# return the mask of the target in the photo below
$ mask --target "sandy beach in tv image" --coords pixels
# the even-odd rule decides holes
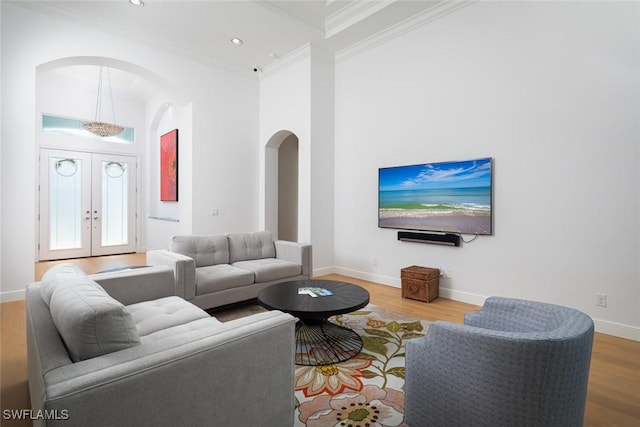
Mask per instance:
[[[379,226],[385,228],[438,231],[474,234],[491,234],[491,157],[474,160],[425,164],[385,168],[379,169]]]

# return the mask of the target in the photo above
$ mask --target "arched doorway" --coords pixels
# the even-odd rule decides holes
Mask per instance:
[[[265,148],[265,186],[265,227],[274,234],[274,238],[292,241],[298,241],[298,178],[299,174],[298,167],[298,145],[299,141],[297,136],[292,132],[284,130],[275,133],[269,140]]]
[[[168,235],[180,234],[175,228],[189,224],[190,215],[184,215],[185,220],[179,223],[175,219],[179,208],[176,203],[162,205],[157,194],[159,136],[167,130],[177,128],[188,129],[191,125],[190,103],[175,87],[153,72],[132,63],[106,57],[78,56],[59,59],[38,65],[36,69],[36,113],[43,117],[42,132],[37,132],[36,145],[42,167],[53,149],[63,151],[51,164],[79,164],[78,159],[82,158],[82,164],[93,166],[81,168],[92,180],[82,178],[77,192],[82,195],[74,198],[91,204],[90,210],[83,207],[81,214],[58,210],[52,222],[51,207],[42,201],[50,198],[43,181],[48,170],[40,167],[38,177],[39,199],[36,226],[36,251],[38,260],[132,252],[145,247],[162,247]],[[66,121],[77,122],[93,117],[96,110],[96,86],[99,66],[109,71],[108,101],[101,107],[109,109],[108,119],[117,111],[119,120],[136,131],[129,143],[81,137],[73,134],[73,125],[67,134],[56,127],[57,122],[45,125],[45,119],[60,117]],[[104,165],[124,164],[127,159],[127,197],[118,197],[119,193],[108,199],[109,211],[105,208],[104,188],[94,176],[93,172],[106,171]],[[61,223],[65,224],[63,239],[58,231],[55,237],[63,243],[51,244],[50,230],[54,227],[59,231]],[[190,147],[190,131],[181,135],[181,151]],[[115,218],[127,218],[105,228],[107,211]],[[189,207],[190,192],[184,192],[182,206]],[[120,230],[123,237],[115,244],[112,230]],[[86,230],[91,230],[91,239],[85,238]],[[115,211],[114,206],[123,206],[123,212]],[[93,206],[96,200],[99,204],[97,213]],[[102,234],[95,224],[102,224]],[[104,159],[105,155],[120,157]],[[101,156],[99,164],[93,161]],[[83,191],[86,186],[92,191]],[[152,121],[150,128],[148,122],[150,117]],[[94,247],[99,240],[99,248]]]

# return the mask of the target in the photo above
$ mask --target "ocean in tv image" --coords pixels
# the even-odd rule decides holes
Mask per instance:
[[[473,160],[435,163],[385,168],[379,169],[379,226],[385,228],[465,233],[472,234],[492,234],[492,178],[491,157]]]

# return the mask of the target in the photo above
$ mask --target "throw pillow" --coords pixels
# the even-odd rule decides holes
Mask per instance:
[[[66,283],[70,280],[87,277],[86,273],[85,273],[77,267],[75,265],[66,263],[67,264],[58,264],[49,269],[42,277],[41,282],[40,294],[45,303],[49,306],[52,294],[56,287],[60,283]]]
[[[123,304],[109,296],[103,288],[89,278],[85,277],[58,283],[51,296],[49,307],[52,317],[57,329],[66,345],[72,360],[76,362],[128,348],[140,344],[140,340],[133,320]]]

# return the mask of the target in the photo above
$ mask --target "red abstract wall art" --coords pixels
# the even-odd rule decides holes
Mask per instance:
[[[175,129],[161,136],[160,141],[160,201],[178,201],[178,129]]]

